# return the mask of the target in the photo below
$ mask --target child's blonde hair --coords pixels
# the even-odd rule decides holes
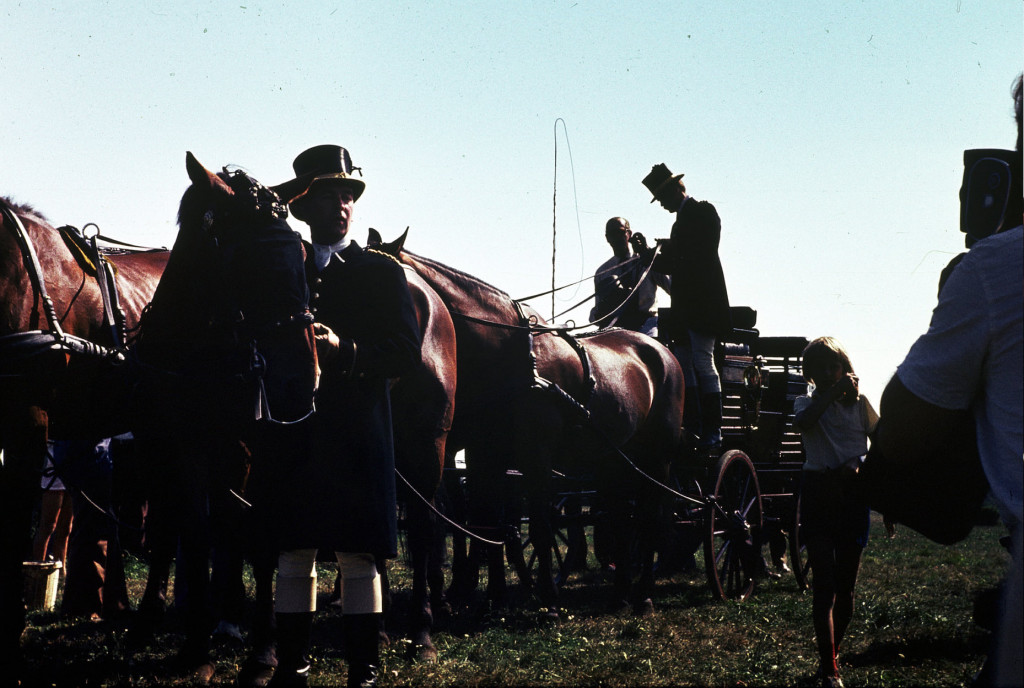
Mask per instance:
[[[850,358],[842,344],[833,337],[819,337],[808,344],[802,352],[802,369],[804,380],[816,385],[816,379],[820,378],[824,371],[825,367],[828,363],[838,359],[842,365],[844,373],[855,374]]]

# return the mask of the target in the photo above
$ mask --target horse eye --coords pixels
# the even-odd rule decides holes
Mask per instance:
[[[208,210],[204,215],[202,225],[204,231],[208,231],[212,227],[214,223],[214,214],[212,210]]]

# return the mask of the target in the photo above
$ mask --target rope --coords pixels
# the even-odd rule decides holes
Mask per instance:
[[[610,320],[618,314],[648,276],[653,268],[654,261],[661,250],[662,244],[657,244],[652,253],[650,261],[641,276],[632,288],[628,297],[613,310],[599,319],[579,325],[573,322],[562,325],[541,325],[536,322],[536,318],[531,318],[528,325],[504,323],[485,319],[454,311],[450,311],[451,316],[486,326],[518,331],[562,333],[587,328]],[[559,317],[588,301],[592,295],[554,317]],[[527,297],[522,299],[513,299],[513,304],[518,304],[533,297]],[[634,256],[628,260],[639,260],[639,256]]]
[[[418,498],[436,515],[452,527],[474,540],[492,546],[502,546],[506,543],[502,541],[495,541],[486,539],[472,532],[449,518],[439,510],[438,510],[434,504],[412,486],[412,485],[396,467],[395,472],[398,477],[413,494]]]
[[[583,249],[582,232],[579,216],[578,201],[576,189],[575,176],[570,144],[565,120],[559,117],[554,122],[554,174],[553,207],[552,254],[552,288],[550,292],[552,296],[551,305],[552,319],[555,320],[555,294],[558,290],[556,286],[556,274],[557,204],[557,187],[558,169],[557,164],[558,150],[557,133],[558,123],[561,122],[566,141],[567,150],[569,155],[570,169],[572,177],[574,200],[574,205],[576,216],[578,237],[580,241],[581,263],[581,273],[585,258]],[[579,284],[582,279],[573,284]]]

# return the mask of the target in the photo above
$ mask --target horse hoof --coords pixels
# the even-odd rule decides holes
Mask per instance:
[[[193,678],[196,683],[203,686],[210,685],[213,677],[216,672],[216,668],[213,662],[209,660],[193,668],[191,672]]]
[[[625,600],[616,600],[611,602],[608,609],[611,615],[622,617],[628,616],[632,614],[632,606]]]
[[[237,679],[238,686],[241,688],[263,688],[269,684],[274,674],[274,666],[260,662],[252,661],[246,663],[239,672]]]
[[[558,609],[554,607],[550,607],[546,608],[542,608],[538,615],[538,620],[543,623],[556,623],[560,622],[560,617]]]
[[[636,616],[644,617],[653,615],[655,612],[653,602],[651,598],[648,598],[641,601],[636,604],[633,611]]]
[[[438,652],[435,646],[429,641],[422,643],[415,643],[410,647],[409,658],[412,661],[426,663],[436,663],[438,659]]]

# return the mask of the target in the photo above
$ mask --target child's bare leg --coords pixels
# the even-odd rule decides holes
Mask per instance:
[[[853,615],[855,594],[854,593],[856,578],[858,573],[862,549],[858,544],[839,546],[836,551],[836,563],[835,570],[836,592],[835,602],[833,610],[834,643],[837,652]]]
[[[813,588],[812,615],[819,655],[820,669],[822,676],[833,676],[838,675],[835,659],[835,647],[834,608],[836,604],[836,564],[833,543],[827,538],[816,538],[807,544],[809,562],[813,572]]]

